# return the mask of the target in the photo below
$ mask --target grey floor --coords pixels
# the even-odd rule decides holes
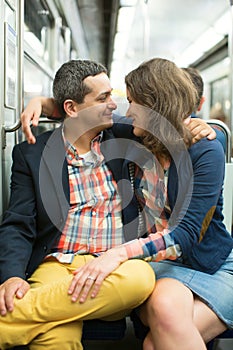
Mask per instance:
[[[127,331],[125,336],[123,340],[117,341],[86,341],[84,344],[84,349],[87,350],[142,350],[142,346],[141,341],[135,338],[134,331],[130,319],[127,323]],[[233,339],[220,339],[216,341],[215,340],[214,350],[233,350]]]

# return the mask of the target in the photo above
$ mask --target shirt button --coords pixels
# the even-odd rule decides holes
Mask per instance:
[[[92,212],[92,216],[96,216],[96,211],[93,210]]]

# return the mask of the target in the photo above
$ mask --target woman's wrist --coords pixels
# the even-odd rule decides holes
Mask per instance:
[[[120,262],[118,263],[122,263],[128,260],[127,251],[125,247],[123,246],[118,246],[120,247],[115,247],[108,250],[106,253],[109,257],[111,259],[116,259]]]

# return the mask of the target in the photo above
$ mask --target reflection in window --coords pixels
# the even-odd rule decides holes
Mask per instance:
[[[211,103],[210,118],[213,119],[218,119],[226,123],[227,124],[229,124],[230,116],[230,82],[229,77],[224,77],[222,78],[217,80],[211,83]]]
[[[48,8],[46,7],[45,3],[39,0],[35,1],[36,0],[26,0],[24,8],[24,36],[25,40],[36,53],[42,58],[48,61],[49,37],[49,30],[53,25],[53,19]]]
[[[39,66],[27,59],[25,59],[24,62],[24,104],[27,105],[30,99],[38,95],[51,96],[52,92],[52,81],[51,79]]]

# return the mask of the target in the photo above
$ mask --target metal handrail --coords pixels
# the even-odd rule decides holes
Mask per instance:
[[[9,126],[3,126],[2,129],[2,141],[3,139],[2,149],[5,149],[6,145],[6,133],[16,132],[21,126],[22,125],[21,120],[18,120],[16,123],[8,127]],[[40,117],[39,121],[38,119],[38,124],[45,123],[58,123],[62,122],[58,119],[51,119],[48,117],[47,117],[43,116],[45,117]]]
[[[220,120],[216,119],[209,119],[205,121],[210,125],[218,127],[224,134],[226,138],[226,151],[225,149],[226,161],[227,163],[231,163],[232,142],[231,137],[231,132],[229,128],[225,123]]]
[[[3,126],[3,131],[6,133],[14,132],[18,130],[21,126],[21,122],[19,119],[17,122],[9,127],[7,126]]]
[[[16,130],[20,129],[21,125],[21,121],[20,120],[16,122],[16,123],[9,127],[5,126],[3,126],[3,129],[5,133],[8,133],[18,131]],[[60,120],[58,120],[54,118],[55,119],[51,119],[48,117],[40,117],[40,119],[38,121],[39,125],[41,123],[60,123]]]

